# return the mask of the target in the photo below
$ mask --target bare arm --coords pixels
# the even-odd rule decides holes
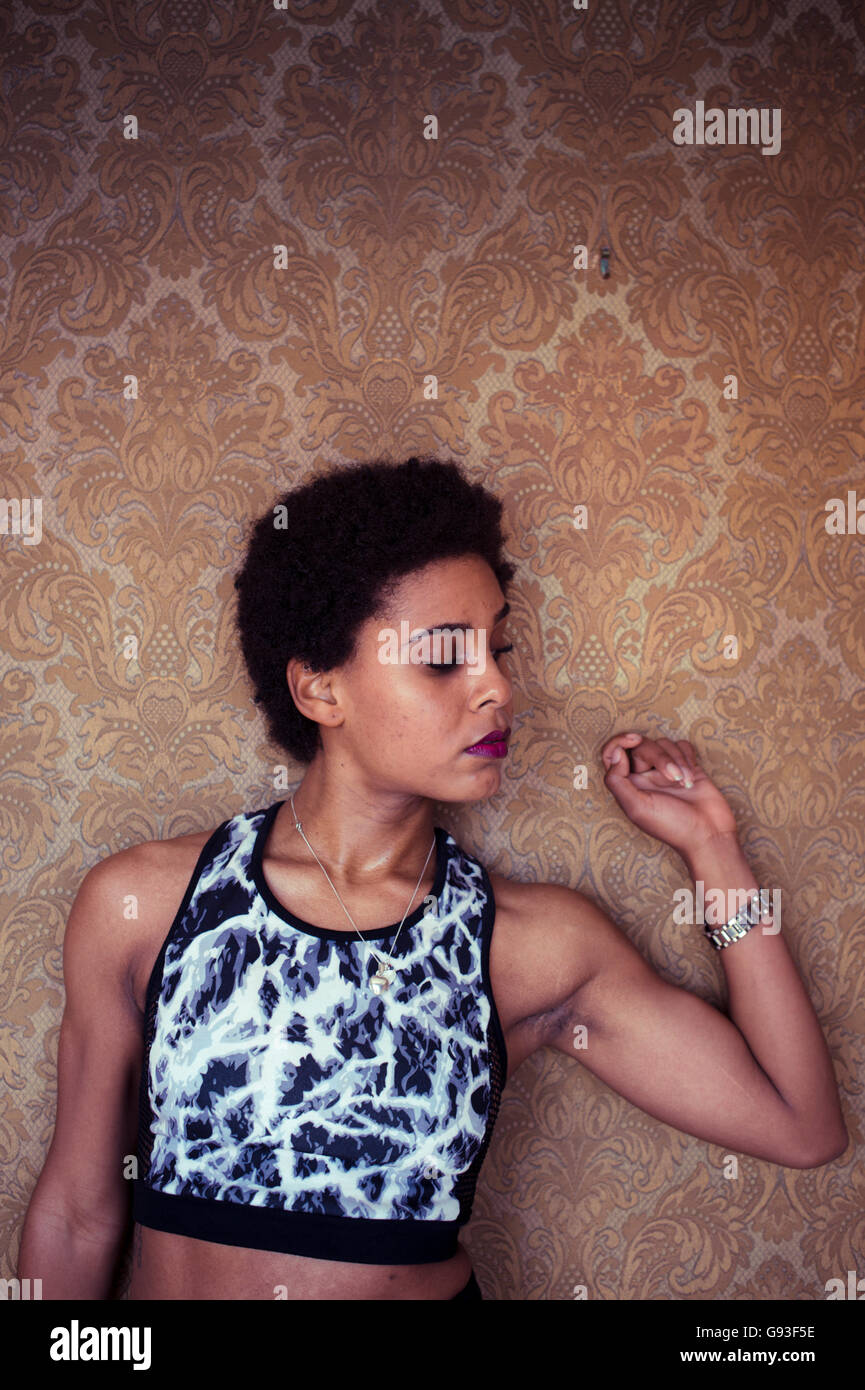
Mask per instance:
[[[97,865],[85,876],[69,917],[63,946],[66,1001],[59,1042],[57,1115],[53,1139],[26,1214],[18,1260],[18,1278],[42,1279],[42,1298],[107,1299],[111,1290],[130,1210],[131,1183],[123,1177],[125,1155],[134,1154],[137,1088],[142,1046],[141,1019],[127,988],[131,924],[121,916],[123,893],[129,893],[134,851],[125,851]]]
[[[761,924],[752,926],[745,937],[718,952],[727,981],[729,1017],[742,1035],[754,1058],[802,1128],[806,1154],[816,1155],[818,1163],[840,1155],[849,1143],[831,1059],[819,1021],[782,935],[781,922],[763,918],[773,930],[763,931]],[[693,862],[686,861],[693,881],[702,881],[706,897],[714,889],[722,889],[729,903],[729,889],[749,897],[759,888],[735,835],[721,836],[699,850]]]
[[[741,940],[719,952],[730,988],[729,1016],[710,1003],[662,979],[610,919],[583,895],[556,887],[558,920],[571,930],[571,963],[562,976],[577,975],[580,982],[553,1014],[554,1024],[543,1040],[579,1062],[639,1108],[682,1131],[715,1144],[791,1167],[815,1167],[840,1156],[848,1142],[831,1061],[821,1028],[782,936],[763,935],[757,925]],[[737,842],[723,841],[691,867],[707,888],[756,889],[757,885]],[[586,1048],[575,1048],[575,1029],[582,1023],[586,1030]],[[700,948],[715,953],[697,925]]]

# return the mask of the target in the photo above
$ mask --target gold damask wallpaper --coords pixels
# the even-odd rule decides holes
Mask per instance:
[[[689,885],[679,856],[630,825],[604,785],[598,750],[619,729],[689,740],[732,806],[758,882],[781,885],[786,939],[806,982],[834,1060],[851,1145],[838,1161],[806,1171],[743,1157],[737,1182],[723,1177],[724,1151],[655,1121],[558,1052],[536,1052],[509,1083],[465,1240],[487,1299],[558,1300],[824,1299],[827,1280],[865,1274],[862,1164],[865,936],[865,355],[863,349],[865,174],[865,14],[859,1],[461,0],[219,4],[18,1],[1,11],[0,271],[2,275],[0,872],[0,1142],[3,1276],[13,1274],[22,1220],[53,1131],[65,919],[87,867],[128,845],[203,829],[276,799],[271,770],[286,757],[266,741],[231,630],[232,582],[245,526],[282,489],[338,462],[425,452],[454,458],[503,498],[514,580],[516,729],[499,796],[475,806],[442,807],[438,819],[491,867],[516,878],[565,882],[598,901],[665,978],[719,1002],[724,971],[698,930],[672,921],[673,893]]]

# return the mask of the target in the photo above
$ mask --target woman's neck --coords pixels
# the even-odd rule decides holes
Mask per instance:
[[[429,798],[403,793],[391,793],[356,782],[332,778],[321,759],[313,760],[293,796],[295,812],[305,835],[333,878],[336,874],[345,882],[366,882],[402,875],[414,867],[417,874],[434,839],[433,803]],[[279,814],[286,838],[283,844],[299,841],[305,854],[309,853],[295,828],[289,798]]]

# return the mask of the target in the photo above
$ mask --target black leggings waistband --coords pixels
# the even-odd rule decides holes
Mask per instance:
[[[474,1270],[466,1284],[450,1301],[483,1300],[483,1295],[475,1275]]]

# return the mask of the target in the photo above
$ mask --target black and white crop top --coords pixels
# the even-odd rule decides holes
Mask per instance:
[[[361,933],[319,928],[298,918],[275,898],[262,874],[262,848],[281,803],[235,816],[218,827],[204,847],[148,981],[133,1217],[144,1226],[212,1242],[371,1265],[440,1262],[456,1253],[459,1230],[469,1220],[478,1175],[490,1142],[507,1071],[506,1045],[491,988],[489,963],[495,904],[488,873],[442,827],[436,827],[435,908],[423,902],[406,918],[396,944],[390,990],[375,995],[368,982],[378,966],[367,939],[386,954],[399,923]]]

